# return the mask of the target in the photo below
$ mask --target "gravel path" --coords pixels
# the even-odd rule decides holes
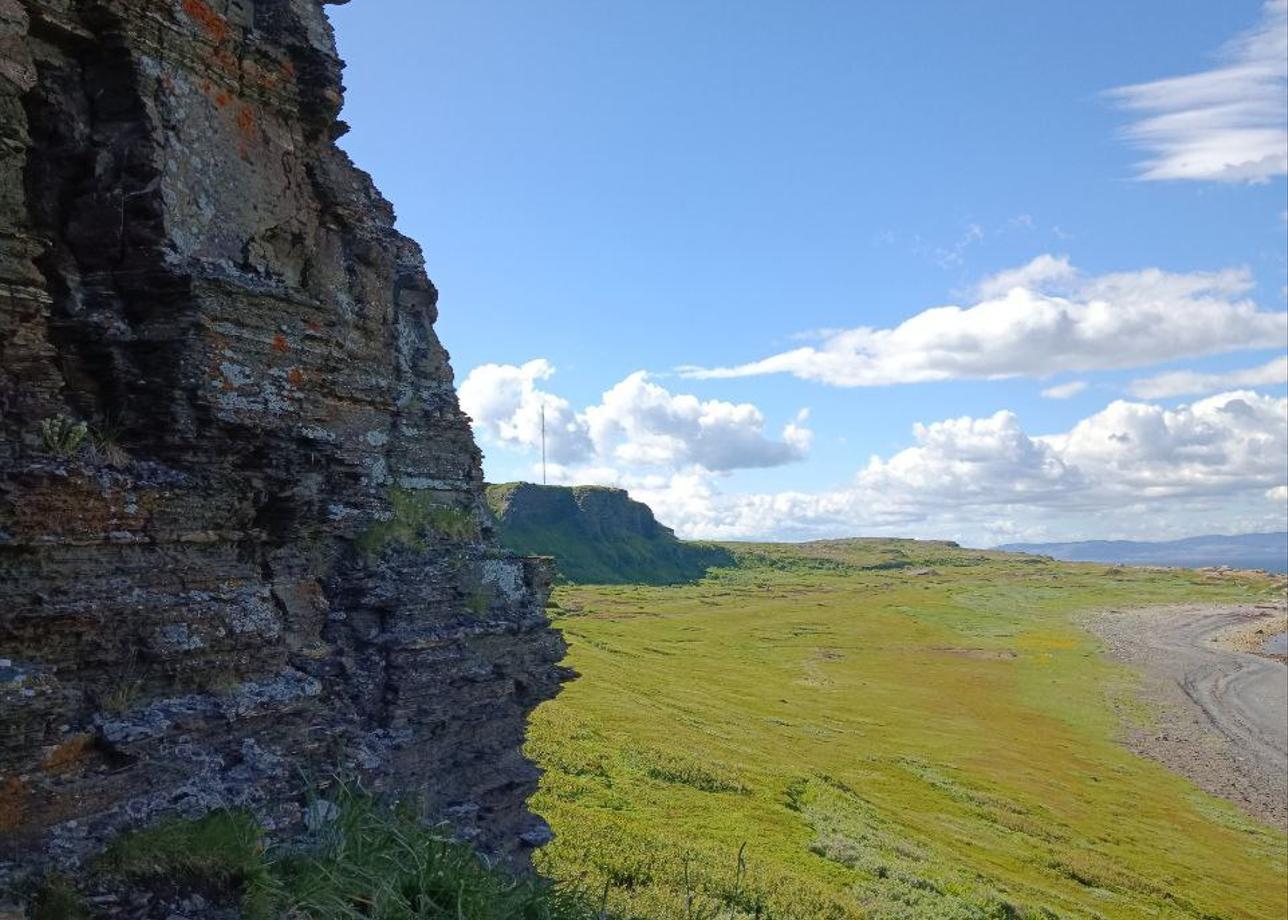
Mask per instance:
[[[1157,716],[1148,726],[1131,728],[1128,741],[1132,748],[1189,777],[1208,792],[1224,797],[1265,821],[1288,830],[1288,667],[1277,660],[1229,648],[1218,641],[1227,633],[1247,630],[1251,624],[1284,616],[1280,607],[1185,605],[1129,611],[1113,611],[1095,616],[1090,625],[1105,641],[1113,658],[1142,670],[1144,697],[1157,705]]]

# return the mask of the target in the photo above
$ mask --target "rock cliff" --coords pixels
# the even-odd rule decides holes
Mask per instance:
[[[437,297],[416,244],[394,231],[392,208],[333,142],[342,133],[340,65],[320,0],[0,0],[0,719],[0,869],[34,861],[74,863],[121,827],[228,805],[249,807],[278,829],[298,823],[302,787],[338,773],[404,793],[484,848],[520,859],[547,831],[524,807],[537,773],[520,752],[528,713],[558,690],[563,645],[544,615],[550,576],[545,563],[502,550],[492,539],[477,450],[454,391],[448,357],[433,332]]]
[[[501,541],[516,552],[545,554],[556,558],[559,574],[572,582],[666,584],[685,582],[701,578],[709,567],[733,564],[730,553],[710,544],[681,542],[671,529],[659,523],[648,505],[630,498],[625,490],[594,486],[549,486],[526,483],[507,483],[487,486],[487,502],[499,522]]]

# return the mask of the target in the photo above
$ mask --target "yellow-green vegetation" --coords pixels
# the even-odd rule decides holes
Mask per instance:
[[[301,920],[590,920],[600,915],[579,892],[487,865],[467,846],[450,840],[396,807],[383,807],[364,795],[344,792],[335,804],[313,807],[319,817],[312,841],[267,848],[262,830],[247,812],[216,812],[196,821],[176,820],[122,836],[104,855],[100,869],[134,881],[195,888],[228,896],[248,920],[272,920],[289,916]]]
[[[1288,839],[1121,745],[1120,706],[1132,704],[1133,674],[1107,660],[1080,618],[1091,609],[1188,601],[1262,600],[1275,589],[1269,580],[1076,564],[907,541],[836,541],[802,545],[728,545],[738,562],[686,587],[562,586],[554,610],[580,678],[535,713],[527,750],[546,771],[533,805],[559,835],[539,856],[538,866],[554,878],[608,891],[609,908],[622,916],[664,918],[696,916],[806,918],[1278,918],[1288,913]]]
[[[479,523],[474,512],[436,503],[433,495],[425,491],[393,487],[386,491],[391,513],[390,519],[373,523],[358,537],[357,544],[362,553],[372,556],[377,555],[391,543],[422,550],[427,548],[427,537],[435,535],[445,536],[458,541],[476,539],[479,535]]]

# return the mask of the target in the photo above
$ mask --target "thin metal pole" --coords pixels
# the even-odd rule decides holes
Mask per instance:
[[[546,458],[546,433],[544,404],[541,405],[541,443],[542,471],[543,485],[547,485]]]

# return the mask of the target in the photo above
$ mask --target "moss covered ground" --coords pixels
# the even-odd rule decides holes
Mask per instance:
[[[698,584],[667,587],[567,585],[556,590],[554,611],[580,678],[536,712],[527,749],[546,771],[534,805],[559,835],[537,860],[543,872],[588,891],[606,891],[609,908],[622,917],[941,918],[1026,917],[1281,918],[1288,914],[1288,839],[1120,744],[1123,711],[1147,722],[1151,713],[1134,700],[1134,674],[1104,658],[1097,640],[1080,624],[1086,611],[1185,601],[1239,602],[1265,599],[1277,590],[1268,579],[1069,564],[906,541],[838,541],[803,545],[728,545],[738,564],[713,571]]]

